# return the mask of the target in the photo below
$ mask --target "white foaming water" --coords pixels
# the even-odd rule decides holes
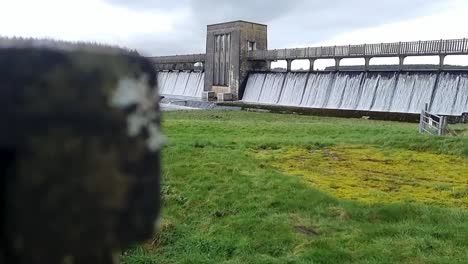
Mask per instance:
[[[204,81],[204,73],[202,72],[191,72],[186,85],[186,87],[183,96],[194,97],[201,97],[202,91],[203,91]]]
[[[183,96],[187,86],[187,83],[191,73],[189,72],[179,72],[174,89],[172,93],[174,95]]]
[[[378,84],[380,79],[380,75],[378,74],[368,74],[365,78],[365,80],[362,87],[362,91],[361,96],[356,99],[360,101],[359,102],[355,110],[367,111],[370,110],[374,101],[374,98]]]
[[[204,72],[175,72],[158,72],[158,86],[161,94],[170,96],[171,95],[175,96],[192,97],[200,98],[203,91],[204,81]]]
[[[250,102],[319,108],[408,113],[419,113],[424,108],[426,103],[430,104],[432,99],[431,111],[438,114],[447,115],[460,115],[468,110],[468,74],[446,73],[441,73],[438,79],[438,73],[362,73],[358,74],[354,73],[338,72],[340,73],[263,73],[251,74],[247,84],[243,101]]]
[[[318,108],[322,108],[373,111],[383,111],[407,113],[419,113],[426,103],[430,103],[432,98],[431,112],[445,115],[459,115],[468,112],[468,74],[441,73],[437,83],[437,73],[370,74],[342,73],[271,73],[265,74],[261,73],[251,74],[247,84],[243,100],[249,102]],[[204,85],[204,72],[159,72],[157,77],[160,94],[200,98]]]
[[[167,79],[168,75],[167,72],[159,72],[157,75],[157,82],[160,94],[164,94],[165,93],[164,89],[166,89],[165,83]]]
[[[432,105],[431,106],[431,111],[439,114],[446,115],[452,115],[453,107],[455,103],[457,94],[458,86],[461,78],[457,75],[453,75],[449,73],[442,73],[439,77],[438,87],[436,87]]]
[[[243,101],[250,102],[258,102],[265,80],[266,75],[264,74],[252,73],[254,74],[250,74],[247,83],[246,87],[251,87],[250,89],[246,89],[244,93],[243,100]]]
[[[361,82],[364,75],[363,73],[359,73],[361,74],[354,75],[350,75],[349,79],[348,79],[346,87],[344,90],[344,92],[340,109],[345,109],[352,110],[356,109],[360,96],[359,96],[361,89]]]
[[[167,76],[168,75],[164,84],[165,88],[162,90],[164,90],[164,94],[174,94],[174,89],[178,78],[179,72],[167,72]]]
[[[452,115],[460,115],[464,113],[468,113],[468,75],[464,75],[460,76],[460,81],[458,89],[458,96],[457,96],[455,104],[453,108]]]
[[[286,78],[279,102],[280,105],[296,106],[300,105],[304,91],[307,80],[308,74],[302,73],[288,73]]]
[[[391,112],[395,112],[404,113],[408,112],[409,106],[411,102],[413,91],[416,78],[412,75],[406,74],[400,74],[396,85],[392,103],[390,109]]]
[[[204,90],[205,84],[205,73],[203,72],[199,72],[200,77],[200,81],[197,89],[196,96],[196,97],[200,97],[200,99]]]
[[[318,78],[319,75],[317,74],[310,74],[306,85],[305,90],[300,106],[309,107],[312,105],[316,98],[318,89],[313,89],[313,87],[316,87],[316,82]]]
[[[397,74],[380,74],[380,78],[378,84],[375,91],[374,102],[371,109],[373,111],[377,111],[384,112],[389,111],[391,106],[397,80]]]
[[[348,80],[350,77],[349,75],[345,75],[337,73],[334,77],[334,81],[330,88],[328,99],[324,105],[324,108],[337,109],[340,107],[345,89],[347,85]]]
[[[421,113],[422,109],[424,109],[426,104],[430,104],[431,98],[437,79],[437,74],[432,73],[432,74],[423,73],[419,74],[412,74],[414,81],[414,86],[413,91],[411,97],[411,101],[408,110],[405,112],[412,113]]]
[[[317,73],[309,75],[309,79],[305,90],[304,97],[301,104],[303,106],[315,108],[322,108],[325,104],[328,97],[328,92],[333,81],[334,77],[334,73]]]
[[[255,73],[249,76],[243,99],[245,102],[321,108],[372,111],[382,111],[406,113],[420,113],[426,103],[430,104],[430,110],[436,114],[449,115],[459,115],[468,112],[468,74],[450,73],[441,73],[438,78],[438,73],[362,73],[358,74],[354,73],[338,72],[340,73]],[[200,98],[204,85],[204,72],[159,72],[157,77],[160,94]]]
[[[271,104],[277,104],[280,96],[286,75],[285,73],[267,73],[266,76],[259,98],[258,102],[260,103]]]

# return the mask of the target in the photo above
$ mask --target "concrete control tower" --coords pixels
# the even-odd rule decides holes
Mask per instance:
[[[251,50],[267,50],[267,25],[243,21],[234,21],[231,22],[209,25],[207,27],[205,74],[203,98],[209,100],[215,97],[222,101],[229,100],[238,100],[242,94],[241,87],[245,87],[246,78],[253,65],[247,61],[247,52]],[[263,65],[255,65],[256,70]],[[267,67],[265,62],[263,66]]]

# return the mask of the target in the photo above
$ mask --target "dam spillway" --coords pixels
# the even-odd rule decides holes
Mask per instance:
[[[279,72],[272,72],[268,73],[250,73],[242,101],[248,103],[300,107],[322,109],[353,110],[359,111],[404,113],[417,114],[428,104],[431,112],[442,115],[458,116],[468,112],[468,73],[446,72],[316,72],[309,73],[297,72],[283,73]]]
[[[230,101],[241,101],[247,104],[253,104],[257,107],[288,106],[307,109],[303,112],[344,116],[378,116],[385,119],[412,120],[428,105],[430,112],[442,115],[468,117],[468,67],[446,64],[447,57],[468,55],[468,38],[382,43],[368,43],[348,45],[292,48],[268,50],[268,25],[239,20],[207,25],[206,53],[151,57],[158,79],[159,89],[162,94],[175,99],[213,101],[225,102]],[[418,66],[405,64],[406,58],[431,56],[439,58],[435,65]],[[340,65],[343,59],[364,59],[364,65],[348,70]],[[314,71],[314,64],[322,59],[334,60],[336,64],[325,71]],[[377,58],[398,58],[398,64],[375,67],[370,62]],[[294,72],[292,68],[293,62],[298,60],[308,60],[310,72]],[[286,65],[286,72],[274,72],[272,66],[274,61],[284,61]]]
[[[467,74],[468,67],[459,65],[450,65],[446,63],[451,56],[468,56],[468,38],[370,43],[277,49],[268,49],[268,25],[239,20],[207,25],[206,46],[204,53],[150,57],[157,72],[162,72],[159,77],[162,94],[174,97],[185,97],[198,98],[205,101],[242,101],[267,107],[274,105],[308,108],[304,112],[348,116],[372,116],[400,119],[404,117],[414,120],[416,115],[428,104],[431,112],[447,115],[467,116]],[[434,65],[417,66],[405,64],[406,59],[429,56],[437,58],[439,62]],[[315,64],[323,59],[334,60],[334,66],[323,72],[314,72]],[[362,59],[364,64],[349,71],[341,65],[343,59]],[[399,60],[397,65],[372,65],[371,61],[378,58],[393,58]],[[302,60],[301,65],[309,64],[310,73],[294,72],[292,68],[294,61]],[[285,61],[286,73],[273,73],[272,62]],[[195,70],[200,70],[205,73],[189,73]],[[202,75],[203,83],[198,80]]]
[[[157,72],[157,79],[160,93],[165,96],[178,97],[201,98],[203,90],[204,80],[204,72],[198,71],[166,71],[162,72]]]

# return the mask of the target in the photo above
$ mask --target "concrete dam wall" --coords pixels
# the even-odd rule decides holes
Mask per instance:
[[[184,97],[201,98],[204,86],[204,72],[198,72],[176,71],[169,72],[158,72],[157,77],[159,88],[162,95],[174,97]]]
[[[207,26],[206,45],[205,53],[156,57],[152,57],[162,94],[175,98],[196,98],[207,101],[241,101],[269,107],[276,105],[307,108],[308,112],[336,114],[346,116],[374,114],[387,118],[415,117],[428,104],[431,112],[443,115],[460,116],[468,111],[468,70],[449,68],[445,63],[447,56],[468,55],[468,38],[368,44],[295,48],[285,49],[268,49],[267,25],[238,20]],[[423,71],[405,64],[406,57],[437,56],[440,62],[431,67],[431,71]],[[371,60],[378,58],[393,58],[398,59],[399,65],[376,69],[371,65]],[[349,71],[341,65],[342,59],[362,58],[365,64],[357,70]],[[335,64],[331,71],[313,72],[316,60],[333,59]],[[308,60],[310,72],[292,72],[292,65],[295,60]],[[272,72],[271,68],[272,62],[280,60],[286,61],[286,73]]]
[[[362,111],[406,113],[420,113],[427,103],[430,107],[430,111],[438,114],[459,116],[468,112],[468,73],[442,72],[361,72],[346,72],[298,73],[291,72],[287,73],[253,73],[249,76],[242,101],[249,103],[290,106],[323,109],[355,110]]]

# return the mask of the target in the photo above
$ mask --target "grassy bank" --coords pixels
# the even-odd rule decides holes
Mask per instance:
[[[417,124],[350,119],[327,118],[263,113],[190,111],[165,113],[164,130],[170,141],[164,153],[164,189],[165,205],[161,230],[152,241],[123,253],[123,263],[399,263],[465,263],[468,258],[468,204],[468,136],[436,138],[418,135]],[[455,128],[462,134],[468,127],[461,125]]]

